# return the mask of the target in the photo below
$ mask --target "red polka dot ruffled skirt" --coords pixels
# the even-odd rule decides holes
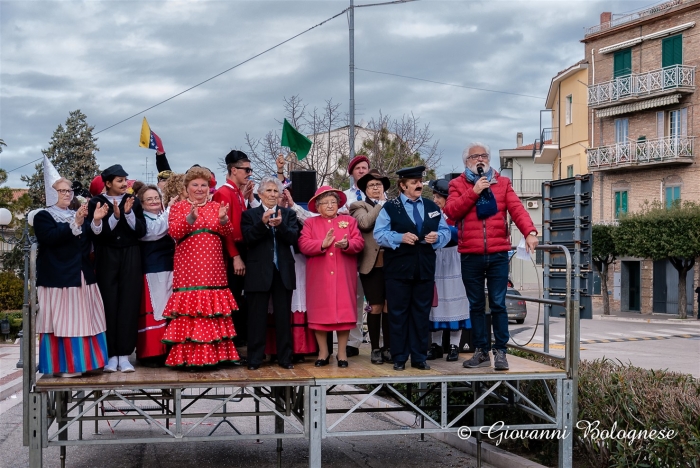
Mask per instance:
[[[231,315],[232,310],[237,310],[237,306],[229,288],[180,291],[175,291],[170,298],[163,315],[170,319],[162,341],[172,345],[165,364],[172,367],[212,366],[224,362],[237,362],[240,358],[232,340],[236,335]]]

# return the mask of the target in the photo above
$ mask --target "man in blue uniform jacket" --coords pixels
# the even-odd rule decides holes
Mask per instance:
[[[411,357],[411,367],[423,370],[431,369],[426,360],[430,341],[429,316],[434,296],[434,285],[436,254],[435,250],[443,247],[450,241],[450,230],[443,218],[440,209],[433,201],[421,197],[423,185],[422,180],[425,166],[418,166],[397,171],[400,194],[398,198],[386,202],[376,221],[374,232],[375,239],[379,245],[385,248],[384,267],[387,303],[391,329],[391,351],[395,370],[404,370],[406,361]]]

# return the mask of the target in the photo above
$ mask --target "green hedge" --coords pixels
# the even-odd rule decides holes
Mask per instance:
[[[10,323],[10,333],[8,336],[8,341],[13,341],[16,339],[17,335],[22,328],[22,323],[23,319],[21,310],[16,311],[8,311],[0,313],[0,320],[1,320],[7,317]],[[5,335],[0,335],[0,341],[5,340]]]
[[[0,311],[21,309],[23,303],[24,285],[22,280],[13,273],[8,271],[2,271],[0,274]]]
[[[632,431],[673,430],[676,435],[671,439],[646,437],[632,440],[595,437],[596,430],[585,431],[586,423],[580,423],[574,434],[574,459],[588,461],[590,466],[596,468],[620,467],[687,468],[700,468],[700,380],[688,375],[665,371],[649,370],[605,359],[591,361],[581,361],[579,368],[578,421],[599,422],[598,430],[623,430],[628,436]],[[521,440],[504,440],[498,447],[550,466],[557,465],[558,440],[525,439]],[[530,424],[541,420],[510,405],[488,408],[485,412],[485,424],[489,425],[502,420],[508,424]],[[529,399],[542,408],[550,408],[543,381],[521,382],[519,388]],[[448,399],[449,405],[467,405],[473,402],[473,392],[450,392]],[[424,406],[429,406],[431,416],[439,417],[439,391],[424,397]],[[559,361],[514,350],[512,354],[561,368]],[[461,412],[461,408],[450,408],[448,417],[454,418]],[[469,414],[459,424],[470,425],[474,422]],[[555,395],[555,383],[550,381],[550,391]],[[419,398],[414,384],[413,402]],[[406,387],[396,385],[405,393]],[[489,397],[485,403],[494,403]]]
[[[632,431],[673,430],[676,434],[674,438],[650,438],[626,440],[594,438],[592,433],[586,434],[580,430],[576,433],[576,442],[594,467],[700,467],[700,381],[688,375],[673,372],[649,370],[605,359],[581,362],[579,374],[579,420],[600,421],[600,428],[611,429],[614,424],[628,433]]]

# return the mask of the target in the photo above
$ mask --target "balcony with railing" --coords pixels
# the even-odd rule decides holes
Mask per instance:
[[[521,179],[513,178],[512,183],[513,188],[516,193],[519,197],[532,197],[537,196],[542,194],[542,184],[549,179]]]
[[[675,65],[638,74],[631,74],[608,81],[588,86],[588,106],[594,108],[604,107],[624,102],[643,99],[671,93],[680,92],[692,93],[695,89],[695,66]]]
[[[533,146],[533,159],[536,164],[551,164],[556,158],[559,152],[559,128],[555,127],[556,128],[544,128],[541,132],[540,138],[536,140]]]
[[[628,23],[642,19],[660,13],[666,13],[668,10],[684,3],[688,3],[692,0],[669,0],[669,1],[659,4],[653,6],[642,10],[627,14],[622,14],[612,15],[610,21],[606,21],[600,24],[589,27],[585,29],[585,36],[599,33],[616,27]]]
[[[681,136],[683,137],[670,137],[617,144],[587,149],[589,170],[631,169],[648,167],[654,165],[689,164],[694,163],[693,150],[694,137]]]

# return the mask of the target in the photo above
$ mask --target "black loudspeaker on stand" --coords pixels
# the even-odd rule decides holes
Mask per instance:
[[[316,171],[291,171],[290,176],[292,185],[291,188],[292,195],[295,202],[306,203],[314,196],[316,189]]]

